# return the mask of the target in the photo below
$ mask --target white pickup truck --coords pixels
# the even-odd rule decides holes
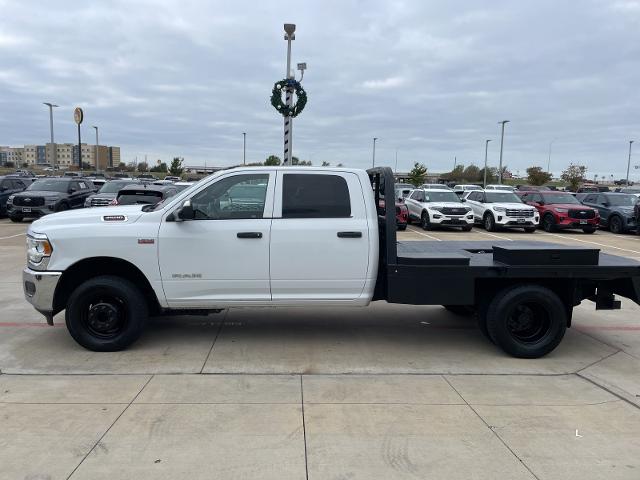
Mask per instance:
[[[389,167],[364,170],[331,168],[262,167],[225,170],[211,176],[159,204],[86,209],[50,215],[31,224],[27,234],[27,267],[22,274],[25,297],[53,325],[53,316],[65,309],[66,328],[79,344],[94,351],[114,351],[126,348],[140,336],[150,315],[198,313],[239,306],[367,306],[372,300],[421,305],[438,304],[458,313],[476,313],[481,332],[511,355],[530,358],[544,355],[557,346],[570,323],[572,308],[586,298],[594,300],[598,308],[619,308],[615,293],[640,301],[640,263],[590,250],[549,244],[518,242],[397,242],[395,212],[380,205],[395,205],[393,175]]]

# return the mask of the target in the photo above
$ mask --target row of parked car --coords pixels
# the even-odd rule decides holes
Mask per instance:
[[[441,184],[426,184],[418,188],[405,184],[397,184],[396,189],[396,216],[399,230],[403,230],[412,222],[417,222],[425,231],[440,227],[458,227],[465,231],[471,230],[474,225],[482,225],[489,232],[505,228],[518,228],[532,234],[539,227],[550,233],[567,229],[579,229],[586,233],[594,233],[599,227],[608,229],[615,234],[637,230],[640,213],[640,198],[634,194],[618,192],[576,193],[548,190],[514,190],[503,185],[488,186],[484,189],[478,186],[466,186],[458,191]]]
[[[168,180],[153,180],[122,178],[112,180],[73,176],[34,178],[14,175],[0,176],[0,215],[6,215],[15,223],[27,218],[38,218],[48,214],[72,209],[113,205],[155,204],[173,196],[194,183]]]

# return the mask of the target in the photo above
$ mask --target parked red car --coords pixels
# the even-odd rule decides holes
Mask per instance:
[[[402,199],[396,199],[395,207],[396,215],[396,222],[398,230],[406,230],[408,223],[408,208],[404,203]],[[380,198],[379,203],[379,207],[383,215],[385,207],[385,200]]]
[[[524,202],[537,208],[540,214],[540,225],[546,232],[552,232],[562,229],[581,229],[586,233],[594,233],[599,225],[600,219],[599,213],[596,209],[583,205],[570,193],[554,191],[525,191],[523,192],[517,192]]]

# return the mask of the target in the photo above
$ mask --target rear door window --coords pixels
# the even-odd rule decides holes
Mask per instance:
[[[346,180],[342,177],[337,175],[299,174],[288,174],[283,174],[283,181],[282,218],[343,218],[351,216],[351,206],[348,186]]]

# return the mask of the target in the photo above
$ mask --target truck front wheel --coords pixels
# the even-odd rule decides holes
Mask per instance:
[[[139,338],[146,324],[148,316],[148,307],[143,295],[135,285],[126,279],[114,276],[99,276],[84,282],[73,291],[66,305],[66,325],[72,337],[82,346],[93,351],[117,351],[125,349]]]
[[[567,325],[567,318],[566,309],[561,299],[550,289],[536,285],[521,285],[504,289],[497,294],[490,303],[486,315],[486,324],[488,333],[492,340],[506,352],[515,357],[522,358],[539,358],[554,350],[563,338]]]

